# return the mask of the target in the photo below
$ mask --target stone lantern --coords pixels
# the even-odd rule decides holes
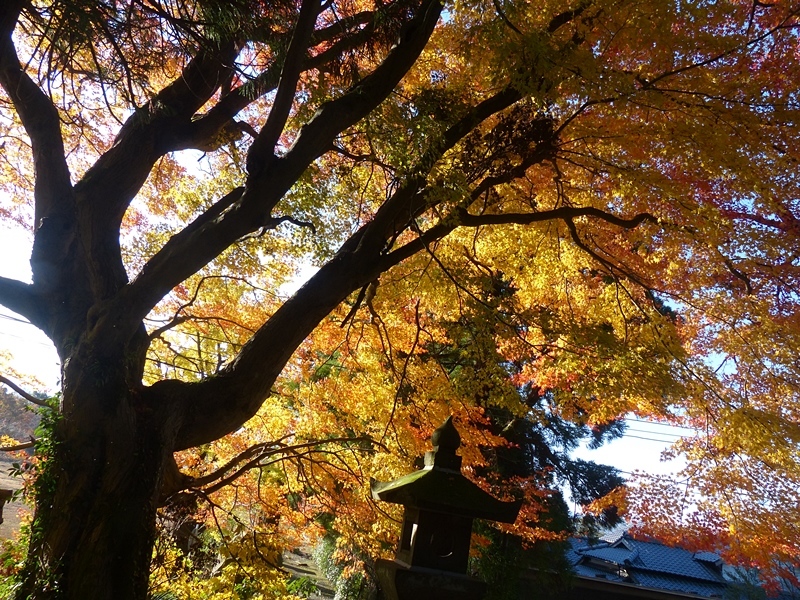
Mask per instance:
[[[515,522],[522,500],[506,502],[498,500],[464,477],[461,472],[462,458],[455,453],[461,442],[450,416],[432,435],[433,450],[425,453],[425,468],[387,483],[372,482],[372,499],[404,505],[404,510],[400,543],[394,561],[378,560],[377,567],[380,585],[388,600],[416,600],[441,599],[478,600],[485,596],[485,584],[467,576],[467,571],[472,524],[475,518],[510,523]]]

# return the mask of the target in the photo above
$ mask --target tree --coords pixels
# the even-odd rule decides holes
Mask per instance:
[[[529,2],[349,1],[180,0],[7,2],[0,9],[0,68],[4,195],[0,216],[33,229],[32,284],[0,277],[0,303],[30,320],[51,338],[63,362],[61,404],[49,464],[53,477],[39,498],[21,598],[144,598],[158,505],[195,482],[175,465],[174,453],[213,442],[241,428],[261,407],[293,354],[335,307],[348,300],[354,314],[367,309],[388,279],[412,288],[429,263],[442,263],[438,288],[419,287],[419,311],[434,310],[447,291],[462,292],[454,265],[488,265],[512,278],[527,317],[515,344],[536,351],[514,380],[559,392],[561,413],[601,426],[628,411],[687,420],[702,433],[689,452],[702,466],[727,463],[745,497],[753,477],[789,482],[760,505],[768,510],[744,514],[722,494],[720,518],[734,538],[744,521],[766,536],[780,534],[764,519],[781,506],[784,527],[798,527],[800,502],[780,506],[798,479],[797,322],[797,8],[790,2]],[[285,301],[280,288],[302,259],[320,268]],[[209,177],[178,156],[192,148],[206,153]]]

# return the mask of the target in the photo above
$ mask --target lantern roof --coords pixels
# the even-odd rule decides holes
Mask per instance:
[[[521,500],[511,501],[500,501],[461,474],[461,457],[455,453],[460,444],[460,437],[452,422],[451,416],[432,435],[433,451],[426,452],[424,468],[389,482],[372,482],[371,487],[373,499],[402,505],[411,508],[508,523],[514,523],[521,506]]]

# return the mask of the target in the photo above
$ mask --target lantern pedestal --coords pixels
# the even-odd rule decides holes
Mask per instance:
[[[441,570],[406,566],[396,560],[392,561],[381,559],[376,564],[379,583],[386,600],[446,600],[450,599],[467,600],[482,600],[485,596],[487,588],[486,583],[464,575]]]

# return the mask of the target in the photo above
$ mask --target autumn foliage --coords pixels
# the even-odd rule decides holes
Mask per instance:
[[[196,523],[220,557],[234,548],[249,560],[199,565],[223,587],[203,590],[207,597],[235,585],[240,593],[291,594],[283,579],[244,568],[258,555],[263,565],[315,532],[335,540],[337,556],[354,571],[392,548],[394,521],[368,499],[369,477],[385,480],[411,469],[434,428],[451,413],[465,438],[463,453],[475,479],[501,495],[521,493],[529,500],[514,530],[531,540],[554,537],[543,514],[557,461],[542,460],[549,445],[509,441],[521,423],[544,438],[564,423],[598,437],[626,413],[679,424],[697,431],[673,449],[689,460],[680,482],[648,481],[632,490],[626,506],[643,529],[770,570],[797,563],[800,546],[800,435],[798,287],[799,7],[790,2],[524,1],[309,0],[7,1],[0,7],[0,217],[33,232],[31,283],[0,277],[0,301],[49,335],[63,360],[63,389],[51,447],[53,484],[42,498],[18,597],[144,598],[155,544],[153,585],[182,586],[187,559],[156,543],[156,519],[181,545],[180,523]],[[514,455],[536,467],[500,482],[501,457]]]

